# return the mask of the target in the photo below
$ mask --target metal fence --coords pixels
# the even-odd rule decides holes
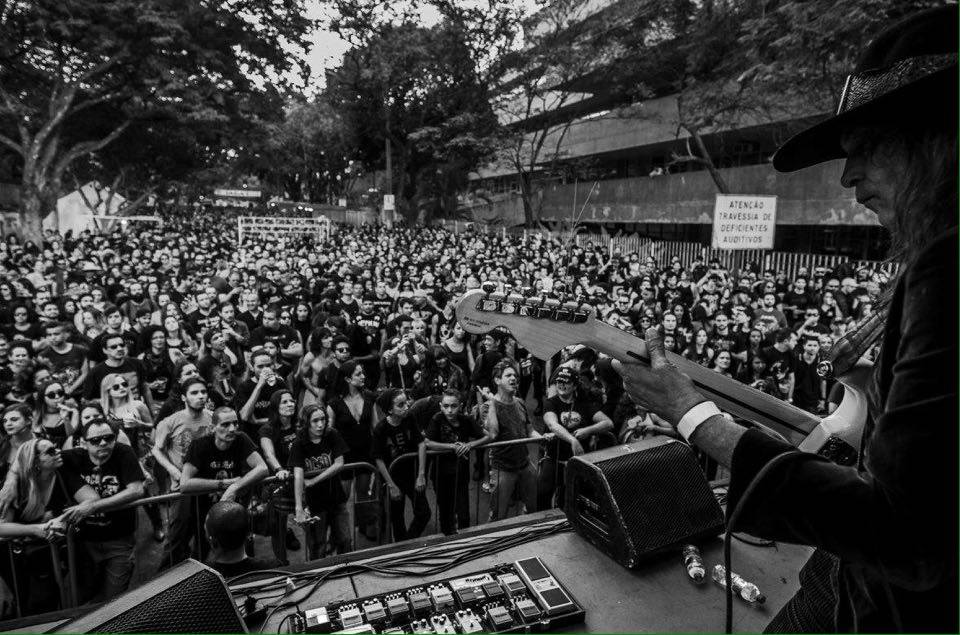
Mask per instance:
[[[70,527],[62,539],[50,541],[21,538],[6,540],[8,560],[11,574],[10,589],[13,594],[15,617],[25,616],[25,604],[28,598],[23,596],[23,575],[31,572],[19,561],[28,550],[48,549],[51,559],[52,572],[59,596],[61,608],[73,608],[80,604],[80,588],[78,579],[77,542],[74,529]],[[383,484],[376,467],[368,462],[347,463],[333,478],[343,479],[346,475],[355,481],[358,476],[367,474],[371,477],[366,491],[362,492],[356,487],[350,487],[347,504],[353,534],[351,544],[357,545],[356,508],[358,504],[367,506],[376,513],[376,521],[379,526],[379,543],[383,543],[388,534],[385,525],[387,517],[383,507]],[[193,536],[203,536],[203,518],[199,517],[198,498],[213,493],[221,493],[215,490],[184,493],[178,492],[143,498],[109,510],[111,512],[153,504],[173,504],[189,498],[194,506],[192,517],[196,525],[193,529]],[[255,485],[254,489],[279,484],[277,477],[269,477]],[[195,539],[192,556],[197,557],[200,546]],[[304,475],[310,477],[320,473],[316,471]],[[285,526],[279,529],[281,536],[285,534]],[[275,513],[269,508],[266,513]]]

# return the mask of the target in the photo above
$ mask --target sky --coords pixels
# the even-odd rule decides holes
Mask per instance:
[[[309,93],[322,89],[325,77],[324,69],[337,66],[342,59],[344,54],[349,48],[349,44],[336,34],[329,31],[324,25],[329,24],[330,14],[329,7],[325,7],[322,0],[307,0],[307,10],[309,19],[322,20],[322,26],[309,37],[312,46],[307,58],[312,73],[310,83],[306,88]],[[431,26],[439,20],[439,14],[433,9],[429,7],[421,11],[421,23],[427,26]],[[516,4],[522,6],[528,12],[533,12],[537,0],[513,0]],[[461,0],[466,3],[477,2],[481,0]]]

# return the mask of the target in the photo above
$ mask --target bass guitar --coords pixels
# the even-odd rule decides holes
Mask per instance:
[[[865,387],[870,372],[869,365],[856,362],[879,334],[882,321],[878,313],[876,321],[838,343],[819,370],[823,374],[837,370],[845,389],[843,399],[836,411],[822,418],[668,351],[666,356],[672,364],[688,376],[702,393],[730,415],[744,420],[804,451],[821,454],[840,464],[850,465],[856,461],[867,414]],[[581,344],[624,362],[650,363],[644,340],[598,319],[592,306],[559,298],[498,293],[489,289],[469,291],[459,299],[455,310],[458,321],[467,332],[479,335],[498,328],[507,330],[536,357],[547,360],[567,345]]]

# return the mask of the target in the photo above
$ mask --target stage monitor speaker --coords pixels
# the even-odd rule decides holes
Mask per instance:
[[[574,530],[625,567],[634,568],[644,560],[665,551],[679,548],[683,544],[719,534],[724,528],[723,513],[691,448],[686,444],[664,437],[654,437],[574,457],[567,464],[565,471],[565,511]]]
[[[99,632],[134,633],[246,633],[247,629],[226,583],[218,572],[194,560],[187,560],[150,581],[117,597],[83,616],[62,624],[53,632],[66,633],[95,633]]]

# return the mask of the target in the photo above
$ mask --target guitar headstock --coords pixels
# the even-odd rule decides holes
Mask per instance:
[[[526,296],[514,293],[501,293],[490,290],[477,289],[464,294],[458,302],[455,310],[458,321],[467,332],[474,334],[483,334],[499,327],[507,329],[523,347],[527,349],[537,358],[548,359],[565,346],[581,343],[590,345],[595,338],[595,312],[592,306],[564,296],[556,298],[542,295]]]

